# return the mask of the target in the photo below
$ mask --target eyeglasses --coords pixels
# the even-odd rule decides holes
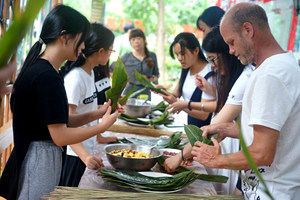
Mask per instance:
[[[211,63],[215,65],[215,62],[219,57],[219,55],[214,58],[212,59],[207,58],[207,60],[210,64]]]
[[[117,52],[115,50],[111,49],[107,49],[107,51],[110,51],[114,53],[115,52]]]

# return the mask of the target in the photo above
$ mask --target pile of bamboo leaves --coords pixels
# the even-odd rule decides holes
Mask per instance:
[[[118,186],[122,187],[129,188],[139,191],[154,192],[168,192],[177,191],[182,189],[193,182],[198,179],[198,175],[191,171],[187,171],[179,173],[173,176],[167,177],[152,177],[146,176],[135,171],[123,170],[119,170],[99,169],[99,175],[103,177],[105,181],[114,183]]]
[[[162,117],[150,119],[151,120],[147,121],[141,120],[135,117],[121,113],[119,116],[119,118],[128,122],[139,124],[146,125],[152,125],[156,126],[161,125],[166,125],[171,124],[171,121],[169,119],[169,112],[165,110],[161,116]]]
[[[54,200],[58,200],[67,199],[71,200],[86,199],[94,199],[113,200],[117,199],[128,200],[151,200],[155,199],[172,200],[226,200],[239,200],[243,199],[243,196],[223,195],[215,195],[211,192],[213,196],[208,196],[193,194],[162,194],[152,193],[150,196],[149,193],[131,192],[114,191],[102,189],[90,189],[71,187],[65,187],[57,186],[53,192],[44,195],[41,199]]]

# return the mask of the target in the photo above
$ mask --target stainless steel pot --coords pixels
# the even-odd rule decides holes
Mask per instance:
[[[125,114],[135,117],[144,117],[146,116],[150,113],[151,109],[151,103],[148,101],[147,101],[140,99],[139,99],[132,98],[128,99],[126,104],[125,107]]]
[[[104,147],[104,150],[108,159],[108,160],[113,167],[117,169],[125,169],[139,171],[147,171],[151,169],[156,163],[158,158],[162,156],[162,152],[160,151],[155,147],[150,147],[145,145],[125,144],[109,144]],[[148,153],[154,157],[151,158],[129,158],[113,155],[108,152],[110,152],[114,150],[121,150],[124,149],[130,149],[138,151],[142,151]]]

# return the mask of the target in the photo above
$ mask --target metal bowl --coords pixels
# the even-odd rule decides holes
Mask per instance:
[[[135,117],[144,117],[146,116],[150,113],[151,109],[151,103],[148,101],[147,101],[140,99],[139,99],[132,98],[128,99],[126,104],[125,107],[125,114]]]
[[[155,147],[151,148],[151,147],[145,145],[125,144],[109,144],[104,147],[104,150],[108,159],[108,160],[113,167],[117,169],[123,169],[139,171],[146,171],[151,169],[156,163],[158,158],[162,156],[162,152],[160,151]],[[108,152],[110,152],[114,150],[121,150],[124,149],[130,149],[138,151],[142,151],[148,153],[154,157],[148,158],[130,158],[113,155]]]

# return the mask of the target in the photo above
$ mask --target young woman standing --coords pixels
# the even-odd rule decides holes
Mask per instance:
[[[134,73],[135,69],[136,70],[143,75],[149,80],[155,83],[157,83],[159,75],[159,71],[157,61],[156,54],[148,50],[147,45],[146,39],[145,35],[141,29],[135,28],[130,31],[129,39],[131,46],[133,50],[123,55],[121,59],[125,65],[128,76],[131,76],[129,83],[124,92],[124,95],[128,93],[134,85],[134,82],[136,85],[134,91],[135,92],[145,87],[136,80]],[[149,89],[147,89],[138,95],[143,94],[148,95],[148,99],[151,100],[151,94]]]
[[[88,34],[90,25],[87,19],[77,11],[67,6],[59,5],[50,12],[45,19],[41,32],[39,41],[35,43],[28,54],[20,73],[14,85],[11,100],[11,107],[13,114],[14,148],[5,168],[0,181],[0,195],[9,199],[40,199],[43,193],[48,193],[54,190],[55,186],[59,184],[62,164],[62,151],[60,146],[77,143],[87,139],[104,131],[114,123],[117,118],[118,111],[111,114],[110,102],[101,110],[97,110],[89,114],[73,115],[69,115],[67,98],[63,80],[58,71],[62,63],[66,60],[75,60],[84,46],[83,42]],[[101,117],[103,116],[102,122],[97,125],[85,128],[69,128],[72,127],[78,127]],[[42,44],[46,45],[45,49],[41,54]]]
[[[108,61],[112,51],[114,39],[114,34],[108,29],[101,24],[91,24],[91,30],[89,36],[84,42],[85,46],[77,60],[69,66],[65,66],[65,73],[64,77],[65,85],[69,106],[69,114],[78,114],[87,113],[96,110],[98,106],[97,93],[95,85],[95,78],[93,69],[97,66],[102,65],[103,68]],[[67,153],[63,168],[61,183],[64,186],[70,186],[77,187],[86,167],[90,169],[97,169],[102,166],[102,159],[96,156],[93,156],[93,148],[96,141],[96,135],[80,143],[67,146]],[[102,137],[100,133],[97,137],[105,142],[115,142],[118,138],[110,137]],[[97,124],[97,120],[95,120],[81,127],[89,127]]]
[[[209,112],[195,111],[194,109],[193,113],[189,105],[193,102],[207,101],[211,101],[215,100],[214,92],[216,91],[211,86],[210,92],[202,92],[195,84],[195,77],[198,75],[205,77],[212,86],[212,78],[213,73],[211,67],[205,58],[201,50],[199,42],[197,38],[193,34],[189,33],[181,33],[176,36],[169,49],[171,57],[175,58],[174,54],[176,55],[178,60],[181,64],[182,68],[180,78],[172,93],[165,91],[166,95],[161,95],[171,106],[177,102],[182,101],[186,107],[182,110],[188,114],[188,124],[192,124],[200,127],[206,125],[210,123],[211,116]],[[178,100],[182,96],[184,100]]]

